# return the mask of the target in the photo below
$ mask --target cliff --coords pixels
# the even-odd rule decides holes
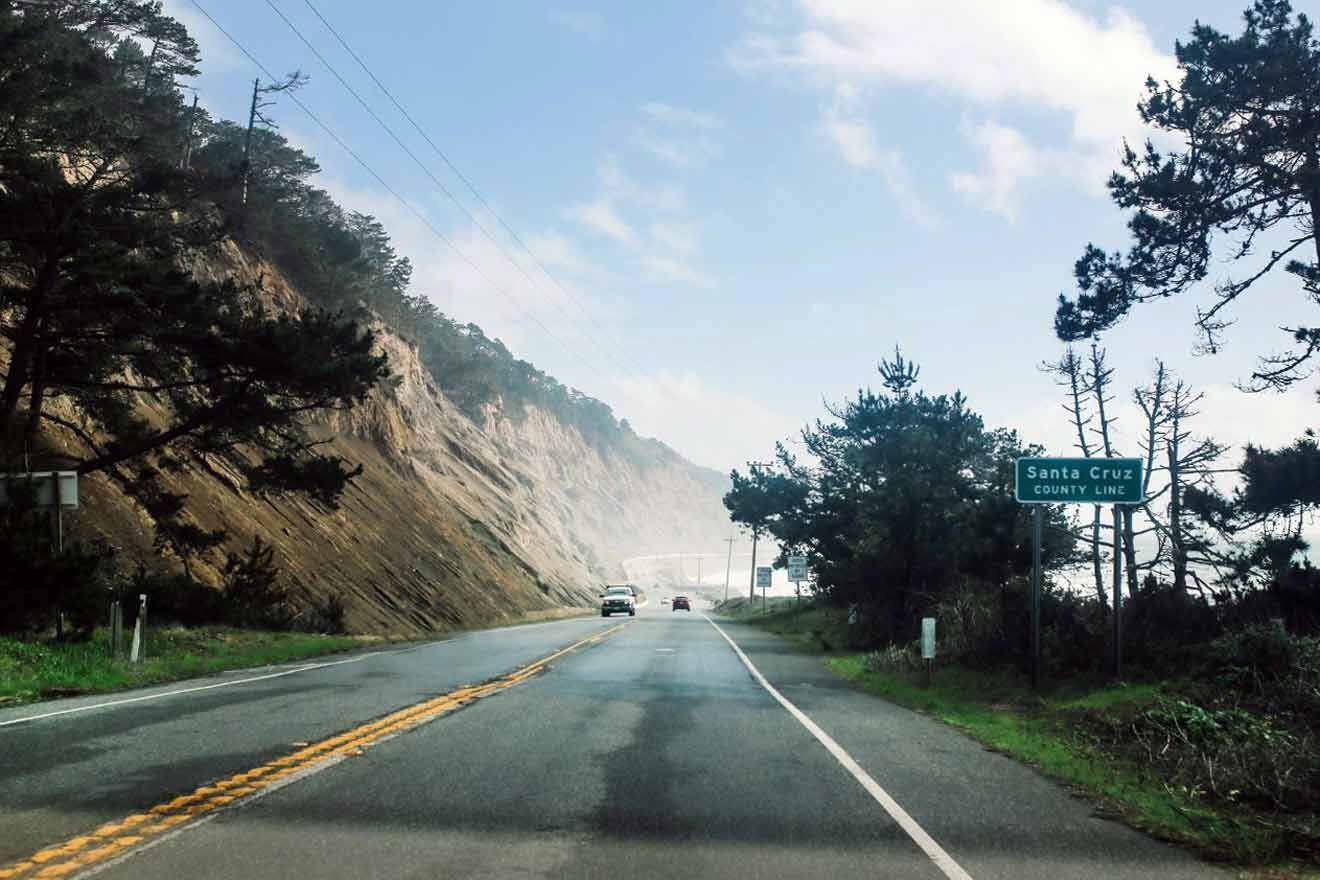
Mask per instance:
[[[700,544],[715,545],[730,528],[721,503],[724,476],[691,464],[658,442],[630,436],[629,444],[601,445],[546,410],[492,401],[474,421],[446,396],[419,359],[416,348],[387,327],[377,325],[378,344],[389,357],[393,377],[360,406],[312,424],[312,431],[329,442],[326,450],[364,468],[335,510],[307,498],[250,493],[235,464],[220,457],[191,458],[163,476],[167,489],[188,494],[187,513],[201,527],[228,531],[227,545],[189,562],[193,577],[218,584],[226,552],[247,546],[256,534],[274,545],[284,580],[300,603],[335,594],[343,599],[352,631],[406,635],[530,616],[550,615],[592,604],[601,583],[624,575],[619,561],[629,556]],[[103,538],[117,548],[121,566],[131,568],[137,558],[151,563],[152,522],[110,478],[93,474],[82,481],[82,508],[70,516],[69,531],[73,539]],[[297,312],[306,302],[271,265],[229,244],[216,256],[190,266],[197,277],[234,277],[246,283],[260,278],[273,307]],[[158,403],[142,398],[142,413],[150,419]]]

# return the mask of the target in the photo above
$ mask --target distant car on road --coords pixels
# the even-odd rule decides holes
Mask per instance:
[[[636,601],[635,594],[631,587],[623,586],[614,586],[608,588],[601,596],[601,616],[607,617],[614,613],[628,613],[631,617],[636,615]]]
[[[670,599],[666,597],[661,599],[661,603],[662,605],[666,605],[670,604]]]
[[[672,606],[672,610],[675,611],[682,609],[691,612],[690,600],[685,596],[678,596],[673,599]]]

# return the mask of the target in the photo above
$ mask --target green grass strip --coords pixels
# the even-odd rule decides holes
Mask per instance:
[[[217,627],[190,629],[174,627],[148,631],[145,660],[140,664],[130,664],[125,656],[113,658],[109,655],[107,631],[98,630],[90,641],[79,643],[32,642],[0,637],[0,704],[35,701],[43,698],[105,692],[161,683],[227,670],[285,663],[361,647],[380,640],[353,636],[330,636],[302,633],[256,631]]]

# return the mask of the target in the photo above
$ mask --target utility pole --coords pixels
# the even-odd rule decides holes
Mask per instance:
[[[732,552],[735,540],[735,537],[723,539],[729,545],[728,552],[728,560],[726,566],[725,600],[727,603],[729,596]]]
[[[755,597],[756,581],[756,557],[757,543],[759,536],[759,526],[753,525],[753,535],[751,565],[751,569],[749,581],[749,601],[754,601]],[[753,478],[759,476],[759,468],[769,466],[769,464],[764,462],[749,462],[749,468]]]
[[[697,581],[697,586],[700,587],[702,583],[702,557],[698,554],[697,561],[698,574]]]

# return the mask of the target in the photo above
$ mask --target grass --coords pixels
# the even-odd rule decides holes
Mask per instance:
[[[1178,692],[1178,681],[1118,684],[1102,680],[1062,681],[1037,694],[1016,671],[938,666],[927,686],[923,671],[878,671],[863,652],[846,650],[846,625],[836,610],[811,606],[771,605],[766,612],[744,606],[718,609],[727,616],[779,634],[805,652],[821,655],[826,667],[876,696],[916,710],[955,727],[990,748],[1038,768],[1043,774],[1095,797],[1107,813],[1163,839],[1194,847],[1205,855],[1241,866],[1248,877],[1320,877],[1320,869],[1289,860],[1290,832],[1249,809],[1205,802],[1193,794],[1166,784],[1146,766],[1099,751],[1091,733],[1097,720],[1130,716],[1153,704],[1160,695]]]
[[[141,664],[131,665],[125,657],[110,658],[107,632],[99,629],[90,641],[81,643],[46,643],[0,638],[0,704],[33,701],[50,697],[97,693],[166,682],[232,669],[283,663],[356,648],[379,640],[362,637],[245,630],[220,627],[188,629],[177,627],[153,630],[147,639],[145,660]]]

